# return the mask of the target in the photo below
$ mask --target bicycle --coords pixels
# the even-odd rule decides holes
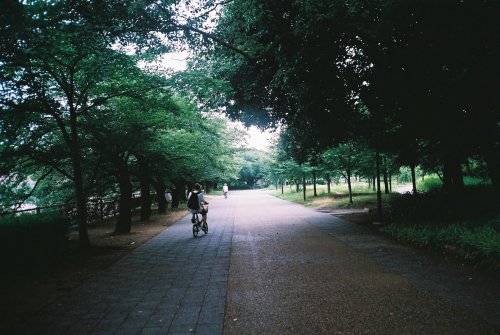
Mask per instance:
[[[193,232],[193,237],[197,237],[200,230],[201,229],[206,235],[208,232],[208,224],[207,222],[204,226],[202,220],[200,217],[201,213],[193,213],[193,214],[191,222],[193,223],[192,234]]]

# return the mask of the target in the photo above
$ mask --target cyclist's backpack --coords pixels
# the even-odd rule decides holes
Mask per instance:
[[[187,207],[190,209],[195,210],[199,210],[200,206],[198,196],[198,192],[192,192],[188,200]]]

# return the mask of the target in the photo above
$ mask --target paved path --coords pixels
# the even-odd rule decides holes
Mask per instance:
[[[31,321],[14,334],[45,334],[49,335],[90,334],[205,334],[210,335],[222,333],[229,267],[229,262],[233,231],[233,211],[219,200],[212,203],[209,214],[209,234],[201,233],[195,240],[192,235],[190,217],[186,217],[120,260],[73,292],[59,304],[45,310],[35,319]]]
[[[367,232],[361,228],[326,214],[270,197],[254,197],[249,199],[246,194],[241,194],[247,205],[237,207],[234,230],[224,334],[484,334],[498,334],[500,327],[500,282],[488,277],[467,280],[461,270],[447,271],[455,267],[428,261],[422,262],[425,257]],[[468,304],[470,308],[480,306],[476,313],[464,307]],[[467,284],[475,289],[462,291]],[[442,268],[437,276],[431,271]],[[489,319],[490,325],[479,318]],[[457,300],[447,299],[457,295]],[[484,301],[475,301],[477,296]],[[465,279],[466,285],[460,285]]]
[[[499,282],[491,278],[479,276],[465,282],[474,289],[468,291],[466,285],[459,285],[467,274],[430,260],[406,248],[372,235],[335,217],[277,199],[258,191],[230,192],[228,200],[220,198],[211,202],[209,217],[210,232],[195,239],[191,236],[189,217],[183,219],[79,288],[58,305],[46,310],[15,334],[251,334],[500,334]]]

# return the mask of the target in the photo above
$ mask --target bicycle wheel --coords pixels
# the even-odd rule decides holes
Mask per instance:
[[[193,224],[192,233],[193,231],[193,236],[195,239],[198,235],[199,229],[196,224]]]

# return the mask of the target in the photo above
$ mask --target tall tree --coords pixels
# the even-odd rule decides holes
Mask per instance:
[[[322,155],[324,169],[330,172],[334,175],[340,175],[347,182],[349,195],[349,202],[353,204],[352,183],[352,178],[354,174],[360,170],[364,161],[371,156],[372,156],[368,148],[363,144],[358,142],[350,141],[345,143],[340,144],[334,148],[326,150]]]
[[[89,241],[87,230],[87,210],[84,174],[82,168],[82,145],[79,124],[86,114],[104,104],[111,97],[99,95],[96,91],[100,85],[109,84],[109,78],[119,74],[116,64],[120,57],[106,48],[109,42],[80,25],[71,14],[59,11],[64,9],[60,3],[49,6],[42,2],[35,2],[29,6],[24,6],[13,13],[23,18],[24,25],[18,33],[20,37],[11,48],[12,52],[2,52],[2,66],[0,70],[5,81],[5,89],[2,95],[2,109],[7,113],[23,113],[26,127],[36,128],[40,125],[51,124],[46,136],[55,131],[59,132],[59,138],[63,140],[71,166],[68,175],[74,182],[81,246],[88,247]],[[118,87],[114,95],[123,94],[124,90]],[[68,14],[65,20],[61,19],[64,14]]]

